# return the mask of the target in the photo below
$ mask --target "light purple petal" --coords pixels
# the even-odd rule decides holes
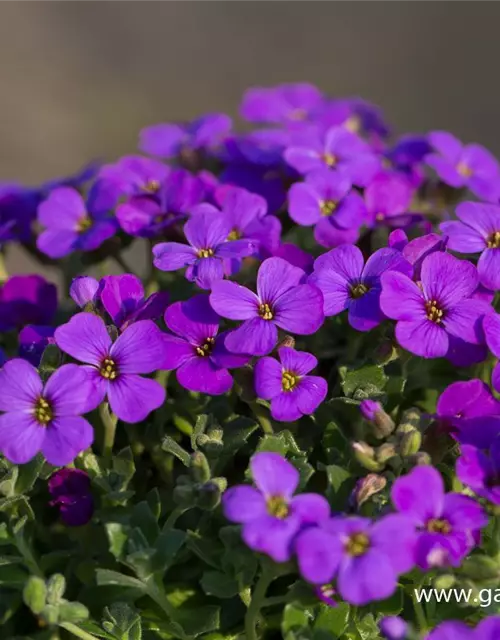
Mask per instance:
[[[439,518],[442,514],[444,503],[444,484],[440,473],[434,468],[430,466],[417,466],[408,474],[399,478],[394,482],[391,493],[392,502],[397,510],[411,518],[418,524],[422,525],[432,518]]]
[[[283,392],[282,380],[283,368],[275,358],[269,357],[265,357],[258,360],[254,369],[254,382],[256,394],[261,398],[268,400],[273,398]]]
[[[414,555],[414,550],[416,542],[416,533],[415,524],[413,520],[402,515],[396,514],[389,514],[377,521],[374,525],[371,531],[371,539],[373,543],[377,548],[386,553],[388,560],[393,566],[397,574],[402,574],[411,570],[415,566]]]
[[[481,284],[492,291],[496,291],[500,289],[500,248],[489,248],[484,251],[480,257],[477,265],[479,277]]]
[[[282,422],[293,422],[300,419],[303,415],[298,406],[296,389],[293,391],[283,391],[272,399],[271,404],[271,416],[276,420]]]
[[[194,345],[199,346],[209,338],[216,336],[219,328],[219,317],[210,305],[209,296],[202,294],[182,302],[177,302],[169,306],[165,313],[165,321],[168,328],[174,333],[184,338]]]
[[[327,269],[336,273],[345,280],[356,282],[360,280],[362,275],[364,264],[364,260],[362,252],[357,246],[346,244],[338,247],[322,255],[316,259],[314,266],[315,273]]]
[[[314,231],[314,238],[319,245],[328,248],[335,248],[347,244],[351,244],[357,242],[361,233],[358,228],[354,227],[346,229],[336,224],[334,217],[322,217],[316,225]]]
[[[220,368],[227,369],[237,368],[245,366],[251,357],[245,354],[241,355],[232,353],[227,348],[225,344],[226,338],[229,334],[229,332],[223,332],[216,338],[214,346],[210,355],[210,358],[215,365]]]
[[[463,149],[463,145],[456,137],[449,133],[444,131],[433,131],[427,136],[427,140],[434,149],[436,151],[452,162],[458,162],[458,161]]]
[[[215,207],[211,207],[212,211],[205,210],[208,205],[200,205],[200,207],[206,207],[198,212],[194,210],[191,217],[184,226],[184,233],[190,245],[198,250],[203,249],[213,249],[226,240],[231,231],[231,224],[227,217],[220,213]]]
[[[147,320],[141,320],[127,327],[112,346],[110,350],[110,357],[115,361],[118,368],[119,374],[145,374],[158,370],[165,356],[166,346],[164,339],[164,335],[153,321]]]
[[[274,305],[280,296],[293,287],[299,284],[304,276],[304,272],[300,269],[292,265],[284,259],[276,257],[272,257],[265,260],[261,265],[258,272],[257,281],[257,289],[258,295],[261,301],[269,304]]]
[[[177,124],[166,124],[153,125],[142,129],[140,133],[139,149],[144,152],[156,156],[166,158],[170,158],[176,155],[179,151],[182,144],[186,138],[186,133],[184,128]]]
[[[301,174],[303,175],[326,167],[325,163],[321,156],[321,150],[312,148],[302,147],[290,147],[284,151],[284,158],[287,163]]]
[[[120,327],[128,316],[136,310],[140,302],[144,300],[144,289],[139,278],[131,274],[125,274],[116,276],[112,275],[103,278],[103,284],[100,296],[103,306],[112,319],[116,326]]]
[[[94,432],[92,426],[84,418],[75,416],[65,415],[57,418],[51,422],[47,429],[45,438],[41,446],[42,452],[48,462],[55,466],[63,466],[73,462],[77,455],[91,446],[94,438]]]
[[[133,374],[120,375],[114,382],[108,384],[108,398],[112,411],[117,415],[119,419],[129,423],[135,423],[140,422],[146,418],[148,414],[159,407],[164,403],[166,395],[165,389],[156,381]]]
[[[460,621],[446,621],[441,623],[438,627],[431,631],[426,640],[490,640],[490,638],[486,638],[482,635],[475,638],[472,634],[473,632],[469,626]],[[493,635],[491,640],[494,640]]]
[[[446,309],[464,299],[470,297],[477,288],[479,282],[476,268],[470,262],[464,261],[444,252],[436,252],[427,256],[422,263],[421,276],[424,294],[427,300],[437,300],[440,305]]]
[[[294,394],[299,411],[304,415],[311,415],[324,400],[328,391],[328,386],[326,380],[318,376],[306,376],[299,381]]]
[[[177,370],[177,380],[183,387],[192,391],[214,395],[220,395],[225,393],[230,390],[233,384],[233,378],[226,369],[218,367],[209,357],[194,357],[184,362]]]
[[[195,263],[198,258],[195,249],[187,245],[174,242],[156,244],[153,248],[154,264],[157,268],[163,271],[175,271],[184,267]]]
[[[449,493],[445,495],[444,501],[443,516],[449,521],[453,528],[475,530],[486,526],[488,522],[488,517],[482,506],[475,501],[472,497],[453,493]]]
[[[257,487],[263,492],[266,497],[280,497],[289,501],[296,490],[298,486],[300,477],[297,469],[280,454],[272,452],[261,452],[253,455],[250,461],[250,467],[253,479]]]
[[[309,277],[308,281],[320,289],[323,295],[323,309],[325,316],[334,316],[348,308],[350,303],[351,286],[348,280],[344,276],[331,269],[324,268],[315,272]]]
[[[242,239],[238,240],[234,240],[224,242],[218,246],[215,255],[220,258],[224,259],[241,258],[253,255],[258,251],[259,245],[258,240],[248,239]],[[267,220],[275,219],[274,217],[270,216]]]
[[[255,318],[258,314],[259,300],[255,293],[243,286],[233,282],[227,281],[222,281],[214,284],[210,297],[210,303],[212,307],[220,316],[234,320],[245,320]]]
[[[440,224],[440,229],[442,233],[448,237],[447,247],[453,251],[464,253],[477,253],[483,251],[486,245],[484,236],[469,226],[458,221],[448,221]]]
[[[397,320],[412,321],[419,320],[423,321],[426,319],[425,304],[421,290],[412,280],[402,273],[391,271],[383,274],[381,278],[382,292],[380,298],[380,306],[383,313],[388,317]]]
[[[500,230],[500,207],[497,205],[474,202],[462,202],[457,206],[456,211],[457,218],[465,225],[476,232],[476,234],[485,239],[490,235]]]
[[[301,335],[309,335],[314,333],[320,328],[324,321],[323,304],[323,296],[321,290],[317,287],[309,284],[305,284],[294,287],[282,294],[276,301],[274,311],[274,320],[279,327],[287,331]]]
[[[168,370],[172,370],[182,365],[186,361],[196,357],[195,348],[183,338],[166,334],[164,337],[165,349],[165,354],[162,363],[162,368]]]
[[[118,228],[116,221],[112,219],[107,220],[96,220],[88,230],[80,234],[79,234],[75,249],[85,251],[93,251],[99,247],[108,239],[114,236]]]
[[[224,278],[224,266],[221,259],[217,257],[202,257],[204,258],[199,258],[193,267],[193,274],[194,280],[199,287],[206,290],[211,289],[214,284]]]
[[[33,410],[35,402],[41,394],[43,386],[37,371],[31,364],[22,359],[17,358],[6,362],[0,370],[0,411],[5,411],[28,412]]]
[[[306,183],[295,183],[290,189],[288,194],[289,202],[289,214],[292,220],[301,225],[306,226],[313,225],[321,218],[320,199],[319,195],[313,186]]]
[[[249,522],[261,518],[267,514],[266,502],[262,493],[253,487],[242,485],[228,488],[228,490],[223,494],[222,500],[222,504],[224,515],[227,519],[233,522],[242,523]]]
[[[298,518],[290,517],[283,519],[279,519],[269,515],[256,520],[253,520],[244,524],[242,532],[242,537],[247,546],[256,551],[267,554],[276,562],[286,562],[291,558],[293,537],[299,529],[300,525],[300,521]]]
[[[42,232],[37,239],[37,248],[43,253],[53,259],[61,258],[69,254],[75,250],[78,239],[78,235],[75,231],[63,230],[54,230],[50,229]]]
[[[278,338],[278,332],[274,323],[258,317],[245,321],[240,327],[228,334],[225,343],[228,350],[234,353],[254,355],[266,355],[273,349],[277,342]]]
[[[447,332],[472,344],[480,344],[484,342],[481,320],[485,314],[483,305],[477,300],[470,299],[464,300],[453,306],[453,308],[447,311],[443,323]]]
[[[496,314],[487,314],[483,320],[483,327],[487,344],[492,353],[496,356],[500,358],[500,315]]]
[[[324,496],[314,493],[304,493],[293,497],[290,503],[290,509],[292,513],[300,518],[303,524],[315,524],[327,521],[331,513],[330,506],[327,500]]]
[[[500,363],[497,363],[494,368],[492,372],[491,382],[492,386],[495,390],[495,391],[500,392]]]
[[[97,407],[99,403],[99,398],[95,391],[95,384],[92,376],[89,375],[85,368],[74,364],[66,364],[55,371],[50,377],[43,391],[43,397],[48,400],[53,404],[54,413],[56,417],[74,416],[89,412]]]
[[[60,326],[55,332],[55,340],[60,349],[79,361],[99,366],[108,353],[111,346],[111,339],[101,318],[91,313],[79,313],[71,318],[67,324]]]
[[[448,185],[457,188],[464,186],[466,182],[466,178],[458,172],[456,163],[455,165],[447,159],[435,154],[429,154],[425,159],[427,165],[434,169],[441,180]]]
[[[337,225],[343,229],[358,229],[363,223],[367,214],[365,204],[362,197],[356,192],[353,192],[346,196],[332,215],[332,218]]]
[[[399,344],[410,352],[425,358],[434,358],[443,357],[447,354],[449,346],[449,338],[444,328],[425,318],[411,321],[402,320],[397,323],[395,332],[396,338]]]
[[[364,268],[362,276],[365,283],[370,284],[372,280],[377,278],[387,271],[396,271],[402,273],[408,277],[412,277],[413,269],[410,263],[404,258],[400,252],[395,249],[387,248],[382,248],[373,253],[368,259]]]
[[[15,464],[23,464],[31,460],[39,451],[45,436],[45,427],[40,426],[34,419],[33,416],[23,412],[13,412],[0,415],[0,449],[5,457],[11,462]]]
[[[304,530],[298,537],[295,542],[295,549],[300,573],[304,579],[313,584],[323,585],[331,582],[335,575],[339,566],[342,555],[342,547],[339,539],[319,528],[315,527]]]
[[[81,276],[73,279],[69,292],[70,296],[79,307],[82,308],[87,304],[95,301],[99,287],[99,281],[92,277],[88,276]]]
[[[362,556],[344,559],[340,566],[337,581],[339,592],[346,601],[357,606],[362,606],[374,601],[387,599],[397,589],[397,575],[386,555],[373,550],[369,550]]]
[[[38,208],[38,220],[42,226],[52,229],[71,231],[77,231],[79,221],[87,216],[87,212],[83,198],[76,189],[65,187],[60,187],[52,191],[49,196]]]
[[[278,351],[279,356],[284,370],[293,372],[301,376],[308,374],[313,368],[317,366],[318,362],[317,358],[312,354],[302,351],[298,351],[290,347],[281,347]]]

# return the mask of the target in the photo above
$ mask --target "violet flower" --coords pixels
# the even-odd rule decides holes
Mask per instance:
[[[299,484],[299,473],[295,467],[279,454],[270,452],[260,452],[251,457],[250,466],[256,488],[246,485],[242,485],[230,488],[223,494],[222,503],[224,514],[230,521],[242,524],[242,536],[245,543],[252,549],[270,556],[275,562],[285,562],[291,558],[293,538],[302,527],[325,521],[330,516],[330,508],[324,496],[312,493],[293,495]]]
[[[18,339],[19,345],[19,356],[32,364],[33,366],[38,367],[45,349],[49,344],[55,344],[54,336],[55,328],[49,326],[39,325],[26,325],[19,333]]]
[[[473,254],[481,253],[477,266],[480,281],[483,286],[494,291],[500,289],[500,205],[469,202],[462,202],[456,209],[456,214],[459,221],[450,221],[441,223],[440,227],[442,232],[448,236],[448,248],[459,253]]]
[[[71,283],[69,291],[69,295],[78,306],[83,309],[89,304],[93,305],[97,303],[99,299],[99,292],[100,284],[98,280],[90,276],[77,276]]]
[[[496,358],[500,358],[500,315],[495,313],[491,313],[484,317],[483,324],[484,332],[487,345],[491,352]],[[500,391],[500,363],[498,361],[492,372],[491,384],[497,392]]]
[[[364,194],[368,220],[371,227],[383,224],[393,226],[403,226],[413,219],[408,213],[412,199],[414,190],[408,181],[405,177],[392,174],[381,173],[373,179],[367,187]]]
[[[366,218],[366,208],[362,197],[355,191],[351,189],[352,185],[350,180],[340,172],[334,172],[325,169],[312,172],[307,175],[304,182],[293,184],[288,193],[290,217],[297,223],[304,226],[315,225],[314,234],[316,241],[324,247],[334,247],[343,243],[352,243],[357,241],[359,237],[359,230]]]
[[[497,640],[500,636],[500,616],[494,616],[483,619],[474,629],[461,621],[446,621],[441,623],[426,636],[425,640]]]
[[[123,157],[113,164],[104,165],[99,172],[99,179],[114,182],[119,186],[119,190],[122,195],[132,196],[135,195],[153,195],[157,193],[170,172],[170,168],[161,162],[145,157],[132,155]]]
[[[44,385],[37,371],[31,364],[21,359],[11,359],[0,370],[0,411],[5,413],[0,414],[0,449],[7,459],[14,464],[25,464],[41,451],[49,463],[59,467],[71,463],[79,453],[91,446],[94,436],[92,426],[80,415],[96,408],[94,383],[84,368],[72,364],[64,365],[52,374]]]
[[[357,246],[345,244],[330,251],[316,259],[313,273],[308,280],[323,292],[325,316],[334,316],[347,309],[350,326],[360,331],[369,331],[378,325],[385,317],[381,310],[379,301],[381,293],[381,276],[385,273],[397,273],[409,279],[412,273],[412,267],[396,249],[382,248],[371,255],[365,265],[361,250]]]
[[[380,620],[379,627],[382,634],[386,640],[405,640],[408,636],[409,627],[405,620],[398,616],[386,616]]]
[[[327,381],[318,376],[307,375],[318,363],[317,358],[311,354],[288,347],[281,347],[278,352],[281,363],[274,358],[270,357],[261,358],[255,366],[255,391],[259,397],[271,401],[271,414],[274,419],[279,421],[290,422],[297,420],[304,415],[311,415],[324,400],[328,390]]]
[[[120,419],[126,422],[135,423],[144,420],[149,413],[162,405],[166,396],[165,389],[155,380],[144,378],[138,374],[148,374],[162,368],[166,351],[164,336],[151,320],[141,320],[127,327],[113,344],[103,319],[91,313],[78,313],[68,323],[58,328],[55,333],[55,340],[60,349],[76,359],[89,365],[85,368],[90,374],[95,386],[93,393],[94,405],[98,406],[107,396],[112,411]]]
[[[220,281],[214,284],[210,299],[211,306],[220,316],[235,320],[244,320],[243,324],[227,336],[225,343],[227,348],[232,352],[254,355],[266,355],[274,348],[278,339],[278,327],[293,334],[308,335],[315,333],[323,322],[323,298],[320,290],[311,284],[302,284],[306,274],[300,269],[293,266],[281,258],[272,257],[265,260],[260,266],[257,277],[257,294],[242,286],[230,281]]]
[[[53,259],[61,258],[75,251],[92,251],[96,249],[106,240],[115,235],[117,228],[116,220],[110,216],[107,208],[101,209],[93,198],[92,190],[86,203],[77,190],[67,187],[62,187],[52,191],[50,195],[38,208],[38,220],[45,229],[39,236],[37,240],[38,249]]]
[[[419,531],[418,539],[415,550],[415,562],[421,569],[428,570],[433,567],[459,566],[462,560],[475,545],[477,532],[488,523],[488,519],[481,506],[470,497],[454,493],[445,493],[444,485],[441,475],[433,466],[418,466],[405,476],[397,478],[393,485],[391,493],[392,502],[397,510],[412,520]]]
[[[209,289],[218,281],[224,278],[224,265],[223,260],[248,256],[255,252],[256,247],[254,242],[249,240],[240,240],[226,241],[231,232],[231,221],[222,214],[214,215],[213,208],[209,205],[200,205],[198,209],[184,226],[184,233],[189,244],[187,245],[175,242],[158,243],[153,249],[154,263],[157,268],[163,271],[175,271],[187,266],[186,277],[196,283],[200,288]]]
[[[475,447],[470,445],[462,445],[460,449],[461,454],[456,463],[456,470],[457,476],[462,483],[470,488],[477,495],[496,505],[500,505],[500,438],[497,437],[493,442],[487,454]]]
[[[57,310],[57,290],[54,284],[50,283],[38,275],[21,275],[8,278],[0,290],[0,331],[6,331],[16,327],[20,327],[28,324],[47,325],[51,323]]]
[[[395,271],[389,271],[381,276],[382,290],[380,304],[382,311],[387,317],[397,320],[396,329],[396,338],[400,345],[409,351],[424,358],[445,357],[450,347],[450,336],[478,345],[484,342],[481,327],[481,320],[489,308],[487,304],[472,297],[478,285],[477,269],[469,262],[460,260],[446,253],[437,252],[429,255],[424,259],[421,269],[421,288],[406,275]]]
[[[81,526],[89,522],[92,517],[94,509],[94,502],[90,487],[90,479],[88,475],[85,471],[74,468],[63,468],[55,472],[48,480],[48,489],[52,499],[49,505],[59,507],[60,516],[62,521],[68,526]]]
[[[215,395],[222,394],[230,390],[233,384],[233,379],[228,369],[244,366],[249,360],[248,356],[235,355],[226,350],[224,343],[227,332],[218,334],[220,318],[211,307],[208,296],[200,294],[187,301],[174,303],[165,311],[165,323],[175,336],[166,334],[165,339],[167,350],[163,366],[168,370],[176,369],[177,381],[188,390]]]
[[[452,383],[442,392],[437,401],[436,414],[439,421],[447,424],[453,427],[458,427],[465,420],[472,418],[495,415],[500,416],[500,401],[494,398],[488,386],[482,381],[478,379],[472,379],[468,381],[460,381]]]
[[[316,114],[323,106],[325,102],[322,92],[311,84],[302,83],[284,84],[273,87],[256,87],[248,89],[245,93],[240,108],[240,115],[249,122],[262,123],[278,123],[283,124],[294,123],[307,120]]]
[[[435,170],[439,177],[445,184],[457,188],[467,187],[475,195],[484,200],[493,201],[497,200],[500,194],[500,168],[498,162],[493,155],[480,145],[474,144],[464,145],[450,133],[442,131],[434,131],[428,135],[428,140],[435,152],[425,156],[426,163]]]

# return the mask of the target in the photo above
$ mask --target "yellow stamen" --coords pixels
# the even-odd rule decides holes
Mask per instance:
[[[110,380],[114,380],[117,378],[118,374],[116,363],[110,358],[105,358],[101,364],[100,373],[103,378]]]
[[[487,244],[488,248],[500,248],[500,231],[496,231],[489,236],[487,240]]]
[[[360,556],[366,553],[370,545],[370,541],[367,535],[363,533],[356,533],[350,536],[345,546],[346,552],[350,555],[356,557]]]
[[[324,216],[329,216],[336,210],[337,206],[337,202],[336,202],[332,200],[325,200],[327,201],[322,201],[320,204],[321,214]]]
[[[282,387],[283,391],[288,392],[293,390],[297,385],[300,379],[300,377],[290,371],[283,371],[282,376]]]
[[[50,404],[47,400],[41,397],[36,401],[34,412],[35,418],[39,424],[43,426],[47,426],[52,420],[54,416],[52,408]]]
[[[441,323],[443,319],[444,311],[438,306],[438,302],[435,300],[431,300],[426,302],[425,307],[427,314],[427,318],[433,322],[437,324]]]
[[[427,523],[426,527],[428,532],[435,533],[439,533],[446,534],[450,533],[452,528],[450,524],[447,520],[441,519],[430,519]]]
[[[200,249],[197,254],[199,258],[207,258],[212,257],[214,256],[214,252],[213,249],[209,249]]]
[[[211,337],[207,337],[203,345],[196,347],[196,352],[198,356],[204,357],[210,355],[212,349],[215,342],[215,338]]]
[[[334,167],[337,163],[337,159],[335,155],[328,153],[326,153],[322,155],[322,157],[323,161],[330,167]]]
[[[369,287],[362,283],[359,283],[359,284],[351,286],[351,297],[355,299],[361,298],[364,295],[369,291]]]
[[[280,496],[273,496],[267,499],[267,510],[269,514],[279,519],[283,519],[287,517],[289,512],[288,506],[284,498]]]
[[[273,319],[274,315],[270,305],[266,303],[261,303],[259,306],[259,316],[265,320],[269,320]]]

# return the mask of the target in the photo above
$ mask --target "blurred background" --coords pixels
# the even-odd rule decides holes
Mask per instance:
[[[25,2],[0,4],[0,73],[3,91],[0,103],[0,181],[14,180],[32,184],[74,171],[93,157],[111,160],[121,154],[135,152],[138,132],[145,124],[191,118],[207,111],[225,111],[235,117],[245,87],[308,80],[334,96],[357,95],[380,105],[396,132],[421,132],[446,127],[465,141],[483,143],[500,157],[500,85],[498,74],[500,55],[500,3],[464,2],[133,2]]]

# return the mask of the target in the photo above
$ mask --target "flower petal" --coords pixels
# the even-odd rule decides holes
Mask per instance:
[[[320,328],[324,321],[323,304],[323,296],[321,291],[318,287],[308,284],[304,284],[292,288],[281,295],[276,301],[274,309],[274,320],[279,327],[287,331],[301,335],[309,335],[314,333]]]
[[[46,433],[45,427],[40,426],[35,420],[33,416],[29,414],[18,412],[13,412],[0,415],[0,449],[5,457],[13,464],[24,464],[28,462],[39,452],[45,437]]]
[[[491,248],[484,251],[480,257],[477,265],[479,277],[481,284],[492,291],[496,291],[500,289],[500,248]]]
[[[100,294],[101,301],[105,309],[110,316],[116,326],[120,327],[127,317],[136,310],[139,304],[144,298],[144,289],[139,278],[131,274],[124,274],[117,276],[107,276],[102,279],[103,285]]]
[[[162,369],[169,370],[174,370],[189,360],[196,357],[195,348],[183,338],[166,334],[164,337],[165,349],[165,354],[162,363]]]
[[[464,299],[469,298],[477,288],[479,281],[476,268],[470,262],[464,261],[444,252],[436,252],[429,255],[422,262],[421,277],[424,294],[427,300],[437,300],[441,307],[446,309]]]
[[[110,350],[110,357],[115,360],[120,374],[129,374],[150,373],[162,366],[166,351],[166,346],[164,335],[152,320],[142,320],[128,326],[112,346]]]
[[[424,525],[430,518],[439,518],[442,514],[444,503],[444,484],[440,473],[434,468],[430,466],[417,466],[407,475],[397,478],[393,485],[391,493],[392,502],[399,512],[411,518],[419,525]]]
[[[53,259],[61,258],[69,254],[76,249],[78,239],[78,235],[75,231],[54,229],[56,230],[50,229],[42,232],[37,239],[37,248],[43,253]]]
[[[60,187],[53,190],[45,201],[41,203],[38,209],[38,219],[41,225],[53,229],[76,231],[80,220],[86,217],[87,213],[84,201],[82,197],[77,190],[69,187]]]
[[[274,305],[280,296],[290,289],[299,284],[304,276],[304,272],[283,259],[278,257],[274,257],[264,260],[259,269],[257,277],[257,291],[260,300],[270,305]]]
[[[165,389],[156,381],[133,374],[120,375],[114,382],[108,384],[108,398],[112,410],[119,419],[129,423],[135,423],[140,422],[146,418],[148,414],[159,407],[164,403],[166,396]]]
[[[96,393],[96,386],[93,378],[85,368],[74,364],[68,364],[62,366],[53,373],[46,384],[42,395],[53,404],[53,409],[56,417],[75,416],[88,412],[96,408],[100,403],[99,394]]]
[[[298,470],[280,454],[272,452],[262,452],[252,455],[250,462],[250,467],[253,479],[257,487],[265,494],[266,498],[271,497],[280,497],[289,501],[296,490],[298,486],[300,477]]]
[[[193,275],[195,283],[201,288],[207,290],[211,289],[215,283],[223,279],[224,277],[224,266],[222,260],[216,257],[199,258],[193,267]]]
[[[490,305],[483,305],[479,300],[468,299],[460,302],[447,311],[445,315],[443,324],[447,332],[469,343],[476,344],[484,343],[484,338],[481,321],[485,314],[485,309]]]
[[[483,327],[487,344],[492,353],[498,358],[500,358],[500,315],[493,313],[485,316],[483,320]]]
[[[272,398],[271,405],[271,415],[276,421],[285,422],[293,422],[301,418],[303,414],[298,406],[297,395],[296,391],[282,391],[281,393]]]
[[[276,518],[267,514],[262,518],[245,523],[242,532],[242,538],[247,546],[256,551],[267,554],[276,562],[286,562],[291,558],[292,552],[292,545],[293,539],[300,526],[300,521],[298,518],[290,517],[283,519]]]
[[[300,573],[304,579],[313,584],[323,585],[331,582],[337,572],[342,556],[342,547],[339,539],[323,530],[319,528],[315,527],[307,529],[299,534],[295,542],[295,550]]]
[[[215,365],[220,368],[226,369],[239,368],[245,366],[251,357],[245,354],[241,355],[230,352],[227,348],[225,344],[226,337],[229,335],[229,332],[223,332],[216,338],[214,346],[210,355],[210,358]]]
[[[448,351],[449,345],[449,339],[445,329],[426,318],[422,320],[407,321],[405,320],[397,322],[395,333],[398,343],[407,350],[416,355],[426,358],[431,358],[444,357]]]
[[[386,271],[396,271],[402,273],[408,277],[412,276],[413,269],[410,263],[403,257],[401,253],[395,249],[387,248],[383,248],[376,251],[369,257],[363,270],[362,277],[363,282],[369,285],[374,281],[377,282],[379,277]]]
[[[190,245],[197,250],[206,249],[214,249],[226,240],[231,231],[231,221],[216,208],[208,204],[204,204],[192,210],[192,216],[184,226],[184,233]]]
[[[222,281],[214,284],[210,297],[210,303],[212,307],[220,316],[234,320],[245,320],[254,318],[258,315],[259,299],[254,293],[245,287],[236,283],[229,281]]]
[[[15,358],[9,361],[0,369],[0,411],[17,411],[28,412],[33,410],[35,402],[41,394],[43,386],[37,370],[29,363],[22,359]]]
[[[238,328],[228,334],[225,340],[225,346],[233,353],[254,355],[259,356],[266,355],[273,349],[277,342],[278,338],[278,332],[276,326],[273,322],[265,320],[259,317],[256,317],[250,320],[247,320]]]
[[[424,321],[426,317],[425,310],[425,302],[421,291],[418,287],[410,278],[403,274],[395,271],[384,272],[381,278],[382,292],[380,298],[380,306],[383,313],[388,317],[396,320],[413,321]]]
[[[338,274],[343,279],[349,282],[356,282],[361,279],[364,263],[363,255],[360,249],[356,245],[344,244],[318,257],[315,262],[314,267],[315,273],[327,269]]]
[[[87,420],[78,416],[71,416],[67,415],[56,419],[51,423],[47,429],[46,436],[42,444],[42,452],[49,463],[55,466],[63,466],[73,462],[77,455],[91,446],[94,438],[94,432],[92,427]]]
[[[278,351],[279,356],[284,370],[293,372],[301,376],[308,374],[313,368],[317,366],[318,362],[317,358],[312,354],[302,351],[298,351],[290,347],[281,347]]]
[[[196,250],[188,245],[174,242],[156,244],[153,248],[154,264],[158,269],[165,271],[175,271],[184,267],[195,263],[197,259]]]
[[[328,386],[326,380],[318,376],[307,376],[300,380],[300,381],[296,388],[295,398],[298,408],[303,415],[311,415],[324,400],[328,391]]]
[[[270,357],[265,357],[258,360],[254,369],[254,378],[255,392],[260,398],[268,400],[273,398],[283,392],[282,379],[283,369],[279,362],[274,358]]]
[[[189,341],[192,345],[199,346],[205,342],[209,338],[215,337],[218,331],[220,318],[210,305],[209,296],[202,294],[193,297],[186,301],[181,302],[177,302],[169,306],[165,314],[165,321],[168,328],[175,334],[184,338]]]
[[[381,291],[379,287],[371,289],[359,298],[351,300],[348,313],[349,323],[353,328],[359,331],[369,331],[381,323],[385,317],[380,308],[380,297]]]
[[[295,183],[290,189],[288,193],[289,203],[289,214],[292,220],[298,224],[304,226],[314,225],[321,217],[320,202],[320,197],[315,188],[308,183]]]
[[[111,345],[111,339],[107,331],[103,320],[99,317],[91,313],[84,312],[73,316],[68,323],[57,328],[54,335],[55,340],[60,349],[79,361],[97,366],[99,366],[104,358],[108,355]]]
[[[225,517],[232,522],[243,523],[252,521],[261,518],[267,514],[266,502],[262,493],[253,487],[243,485],[228,488],[222,497],[222,505]]]
[[[190,358],[180,366],[177,371],[177,380],[183,387],[192,391],[214,395],[220,395],[225,393],[230,390],[233,384],[233,378],[226,369],[218,367],[209,357],[199,357]]]
[[[458,221],[447,221],[440,224],[440,229],[444,235],[448,237],[447,247],[453,251],[464,253],[477,253],[483,251],[486,245],[485,239],[483,235],[469,226]]]
[[[374,549],[360,556],[346,559],[340,565],[337,581],[339,592],[346,601],[357,606],[362,606],[374,601],[387,599],[397,589],[397,575],[387,556]]]

